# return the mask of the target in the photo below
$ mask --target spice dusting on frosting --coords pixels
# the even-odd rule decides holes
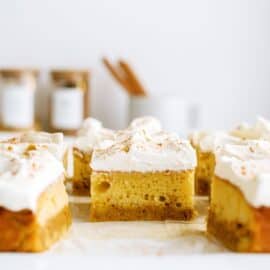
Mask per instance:
[[[112,145],[106,148],[100,149],[96,148],[93,153],[91,167],[95,170],[129,171],[158,171],[171,170],[178,171],[191,169],[196,166],[196,155],[194,150],[188,141],[179,139],[177,135],[161,131],[153,134],[149,133],[143,129],[137,130],[127,130],[116,133],[116,138]]]

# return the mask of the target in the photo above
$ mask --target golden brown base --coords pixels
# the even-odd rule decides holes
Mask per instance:
[[[13,212],[5,209],[0,207],[0,251],[13,251],[34,252],[38,252],[43,251],[47,249],[54,243],[67,231],[71,224],[71,216],[70,211],[68,206],[65,206],[59,214],[52,218],[43,225],[38,224],[37,220],[34,214],[30,210],[25,210],[17,212]]]
[[[91,154],[87,153],[85,153],[76,148],[73,149],[74,169],[74,173],[72,181],[73,193],[73,194],[78,195],[89,195],[90,191],[90,183],[91,169],[89,165],[90,163],[91,158]]]
[[[197,178],[196,181],[196,185],[195,183],[196,189],[196,194],[200,196],[208,196],[210,195],[210,191],[211,183],[209,180],[210,179],[205,179]]]
[[[186,171],[184,172],[168,172],[146,173],[133,172],[129,173],[121,172],[93,172],[91,178],[91,198],[90,221],[108,221],[147,220],[164,220],[168,219],[181,220],[190,220],[194,215],[193,199],[194,191],[194,171]]]
[[[73,195],[82,196],[89,196],[90,194],[90,186],[89,184],[90,176],[89,179],[82,179],[79,181],[74,181],[72,178],[72,193]]]
[[[155,205],[144,207],[138,207],[137,209],[119,208],[111,205],[104,211],[99,211],[94,208],[96,207],[91,207],[92,212],[95,212],[91,216],[91,221],[134,221],[141,220],[148,221],[155,220],[159,221],[166,220],[191,220],[194,216],[194,209],[179,210],[169,206],[163,207],[158,207]]]
[[[270,252],[270,226],[269,222],[270,218],[270,208],[263,207],[257,208],[252,207],[245,199],[243,195],[239,189],[228,182],[215,176],[213,180],[211,195],[210,211],[209,212],[207,224],[207,231],[223,243],[227,247],[232,250],[240,252]]]

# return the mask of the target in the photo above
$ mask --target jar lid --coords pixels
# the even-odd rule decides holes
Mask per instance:
[[[72,87],[75,86],[81,83],[81,81],[85,81],[88,82],[89,71],[87,70],[82,70],[62,69],[58,69],[56,70],[51,70],[50,74],[53,81],[57,83],[66,84],[64,85]]]
[[[84,78],[88,77],[89,73],[89,71],[87,70],[63,69],[54,69],[56,70],[51,70],[51,76],[53,80],[65,79],[72,78],[79,78],[83,77]]]
[[[29,74],[35,76],[33,77],[38,77],[39,73],[39,70],[35,69],[25,68],[0,68],[0,76],[4,77],[5,78],[18,78],[26,74]]]

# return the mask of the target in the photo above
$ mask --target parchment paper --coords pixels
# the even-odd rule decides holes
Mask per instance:
[[[125,256],[130,255],[156,255],[160,256],[165,255],[212,253],[218,253],[227,252],[222,246],[207,236],[205,219],[208,205],[208,200],[203,198],[196,198],[196,206],[198,213],[198,217],[194,220],[190,222],[169,221],[159,222],[102,222],[92,223],[88,221],[90,203],[88,198],[70,197],[70,203],[74,220],[70,231],[67,236],[52,248],[48,253],[67,254],[86,254],[106,256],[115,255]]]

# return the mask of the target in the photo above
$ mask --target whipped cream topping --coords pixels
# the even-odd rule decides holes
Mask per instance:
[[[256,122],[254,126],[250,126],[249,124],[245,123],[240,124],[236,128],[229,132],[221,131],[196,131],[191,134],[189,138],[193,146],[199,147],[201,151],[206,152],[214,152],[218,148],[225,144],[232,143],[240,143],[244,140],[258,140],[258,139],[270,141],[270,121],[267,120],[261,117],[258,117]]]
[[[145,130],[133,131],[128,130],[117,133],[117,138],[110,147],[102,149],[94,149],[91,163],[90,165],[93,170],[100,171],[120,171],[129,172],[133,171],[142,172],[163,171],[167,170],[178,171],[193,169],[196,165],[196,154],[190,143],[186,140],[180,140],[177,135],[164,132],[160,132],[153,134],[148,134]]]
[[[239,137],[245,139],[259,139],[270,140],[270,121],[267,120],[262,117],[258,117],[256,122],[254,126],[252,126],[246,123],[243,123],[239,125],[234,129],[230,132],[231,135]]]
[[[240,144],[244,142],[245,141],[241,139],[233,136],[231,136],[225,133],[226,132],[214,132],[206,135],[201,138],[199,142],[200,150],[204,152],[215,152],[224,145],[227,144]]]
[[[64,173],[64,169],[62,163],[46,149],[40,150],[35,148],[32,144],[24,143],[17,144],[1,143],[0,146],[0,206],[13,211],[19,211],[24,209],[28,209],[35,212],[37,208],[37,203],[40,195],[48,186],[58,180]]]
[[[150,134],[153,134],[161,131],[163,129],[159,120],[153,117],[149,116],[144,116],[146,117],[142,117],[134,119],[130,124],[128,128],[129,130],[138,131],[143,130]]]
[[[86,136],[90,135],[90,137],[93,132],[97,132],[103,128],[103,126],[101,122],[96,119],[90,117],[86,119],[85,119],[82,124],[81,128],[78,131],[78,136]]]
[[[237,144],[233,145],[228,144],[223,146],[216,154],[216,158],[215,175],[228,181],[240,189],[247,201],[255,207],[267,206],[270,207],[270,142],[266,141],[250,140],[241,145]]]
[[[0,143],[8,143],[17,144],[26,143],[33,144],[39,149],[45,149],[49,151],[51,153],[58,159],[62,161],[65,153],[67,149],[67,147],[64,142],[64,137],[62,133],[54,133],[40,132],[30,131],[21,134],[17,136],[4,141],[1,141]]]
[[[115,138],[115,133],[114,131],[109,129],[103,128],[102,123],[97,120],[93,118],[87,118],[84,122],[81,129],[79,130],[78,135],[79,135],[76,139],[73,145],[76,148],[82,151],[87,153],[91,153],[95,147],[102,148],[106,147],[112,144],[112,143]]]
[[[206,131],[195,131],[190,134],[188,136],[189,141],[191,142],[192,146],[197,147],[199,146],[199,143],[202,138],[208,134],[208,132]]]

